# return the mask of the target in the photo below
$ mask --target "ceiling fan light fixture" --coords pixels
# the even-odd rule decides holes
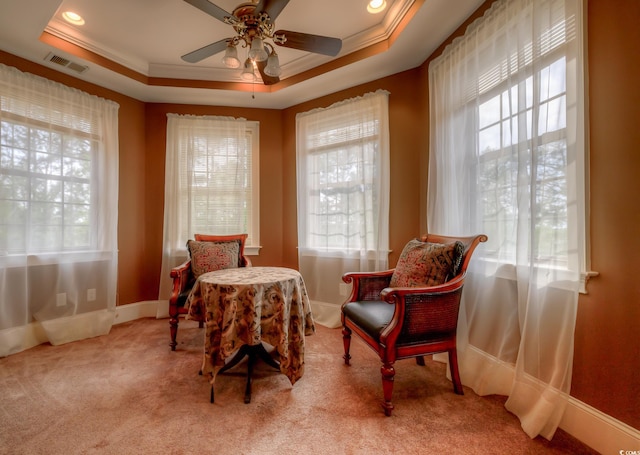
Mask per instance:
[[[229,68],[236,69],[240,67],[241,63],[238,57],[237,48],[231,43],[229,43],[225,51],[225,54],[223,58],[223,62],[225,66]]]
[[[376,14],[382,12],[386,7],[386,1],[384,0],[372,0],[368,3],[367,7],[367,11],[372,14]]]
[[[254,67],[253,63],[249,57],[245,61],[241,75],[242,79],[248,82],[253,82],[255,78]]]
[[[269,76],[274,77],[279,77],[282,71],[279,62],[279,58],[274,49],[270,54],[267,60],[267,64],[264,69],[264,73]]]
[[[264,48],[263,41],[260,37],[254,37],[251,42],[249,54],[249,58],[254,61],[263,61],[267,59],[268,55]]]

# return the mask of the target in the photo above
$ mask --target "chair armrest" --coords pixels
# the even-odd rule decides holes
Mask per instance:
[[[169,300],[170,304],[176,304],[179,295],[185,290],[192,280],[191,261],[187,260],[180,265],[171,269],[170,272],[170,276],[173,281],[173,285],[171,295]]]
[[[352,290],[347,302],[358,301],[365,301],[380,300],[380,292],[389,286],[394,269],[377,272],[353,272],[345,273],[342,277],[343,283],[352,284]]]
[[[437,327],[436,331],[443,333],[449,331],[455,332],[456,328],[461,294],[464,283],[465,273],[441,285],[422,287],[406,287],[386,288],[381,291],[380,299],[395,306],[394,314],[390,322],[381,334],[380,339],[382,344],[396,343],[399,338],[404,340],[408,336],[413,336],[424,331],[428,332],[433,330]],[[407,311],[412,317],[404,318]]]
[[[396,303],[397,300],[407,296],[411,296],[415,297],[421,295],[430,296],[454,292],[460,289],[464,284],[464,279],[466,274],[461,274],[451,280],[439,285],[420,287],[396,287],[394,288],[388,287],[382,290],[380,294],[380,299],[388,302],[389,303]]]

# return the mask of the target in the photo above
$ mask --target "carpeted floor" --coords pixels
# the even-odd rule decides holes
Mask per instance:
[[[378,360],[374,353],[354,338],[351,367],[343,364],[341,330],[319,326],[315,335],[306,338],[306,373],[292,388],[286,377],[260,362],[255,369],[252,403],[243,404],[245,364],[241,364],[216,379],[216,403],[209,404],[209,383],[197,374],[202,360],[203,331],[193,321],[180,321],[177,352],[170,352],[168,320],[143,319],[115,326],[109,335],[60,346],[43,345],[0,360],[0,454],[350,454],[583,454],[596,453],[559,429],[552,441],[528,438],[521,429],[517,418],[503,409],[504,397],[479,397],[466,387],[464,396],[455,395],[442,365],[427,358],[426,367],[418,367],[412,359],[396,362],[393,417],[386,418],[379,403],[382,395]]]

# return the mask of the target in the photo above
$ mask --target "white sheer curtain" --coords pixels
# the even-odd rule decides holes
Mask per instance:
[[[59,344],[108,333],[115,318],[117,275],[118,167],[118,104],[0,64],[0,66],[0,356],[8,355],[47,341]]]
[[[581,274],[585,267],[585,193],[584,94],[582,48],[582,2],[578,0],[500,0],[468,28],[464,36],[455,40],[429,67],[431,134],[429,177],[428,222],[430,231],[451,234],[486,233],[490,240],[474,254],[465,288],[459,323],[459,355],[463,382],[480,394],[508,394],[506,407],[519,417],[526,434],[551,439],[562,417],[570,391],[576,311]]]
[[[229,117],[168,114],[166,151],[163,250],[159,298],[168,301],[171,290],[170,270],[188,258],[186,244],[189,239],[193,239],[195,233],[222,235],[244,233],[249,234],[248,245],[252,242],[252,174],[252,141],[258,141],[256,128],[253,137],[248,136],[248,125],[257,123]]]
[[[340,325],[340,305],[345,299],[347,289],[341,281],[342,274],[349,271],[367,271],[384,270],[388,267],[389,195],[389,159],[388,92],[378,91],[360,97],[343,101],[326,108],[298,114],[296,119],[297,153],[297,178],[299,266],[309,293],[316,322],[331,327]]]

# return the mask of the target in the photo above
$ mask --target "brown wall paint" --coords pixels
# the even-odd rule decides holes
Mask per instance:
[[[87,83],[0,51],[0,62],[118,102],[120,107],[119,297],[120,304],[156,299],[160,269],[163,215],[166,112],[240,116],[260,122],[261,167],[261,242],[264,247],[259,256],[252,258],[256,265],[297,266],[296,186],[295,175],[295,114],[323,106],[381,88],[390,91],[391,163],[391,265],[406,241],[426,229],[426,167],[428,159],[428,89],[427,62],[419,68],[346,90],[280,111],[187,105],[145,104],[112,91]],[[637,148],[640,143],[640,63],[637,52],[640,42],[640,3],[636,0],[588,0],[588,57],[590,144],[590,218],[592,268],[601,274],[588,283],[589,295],[580,295],[576,331],[572,396],[635,428],[640,430],[640,376],[638,368],[640,356],[640,281],[637,277],[634,253],[640,252],[640,236],[636,235],[640,221],[640,155]],[[487,1],[474,16],[480,15],[492,1]]]
[[[636,0],[589,0],[588,5],[588,51],[590,150],[591,268],[601,274],[588,283],[588,295],[580,295],[576,329],[572,396],[640,430],[640,282],[636,255],[640,250],[640,103],[640,2]]]

